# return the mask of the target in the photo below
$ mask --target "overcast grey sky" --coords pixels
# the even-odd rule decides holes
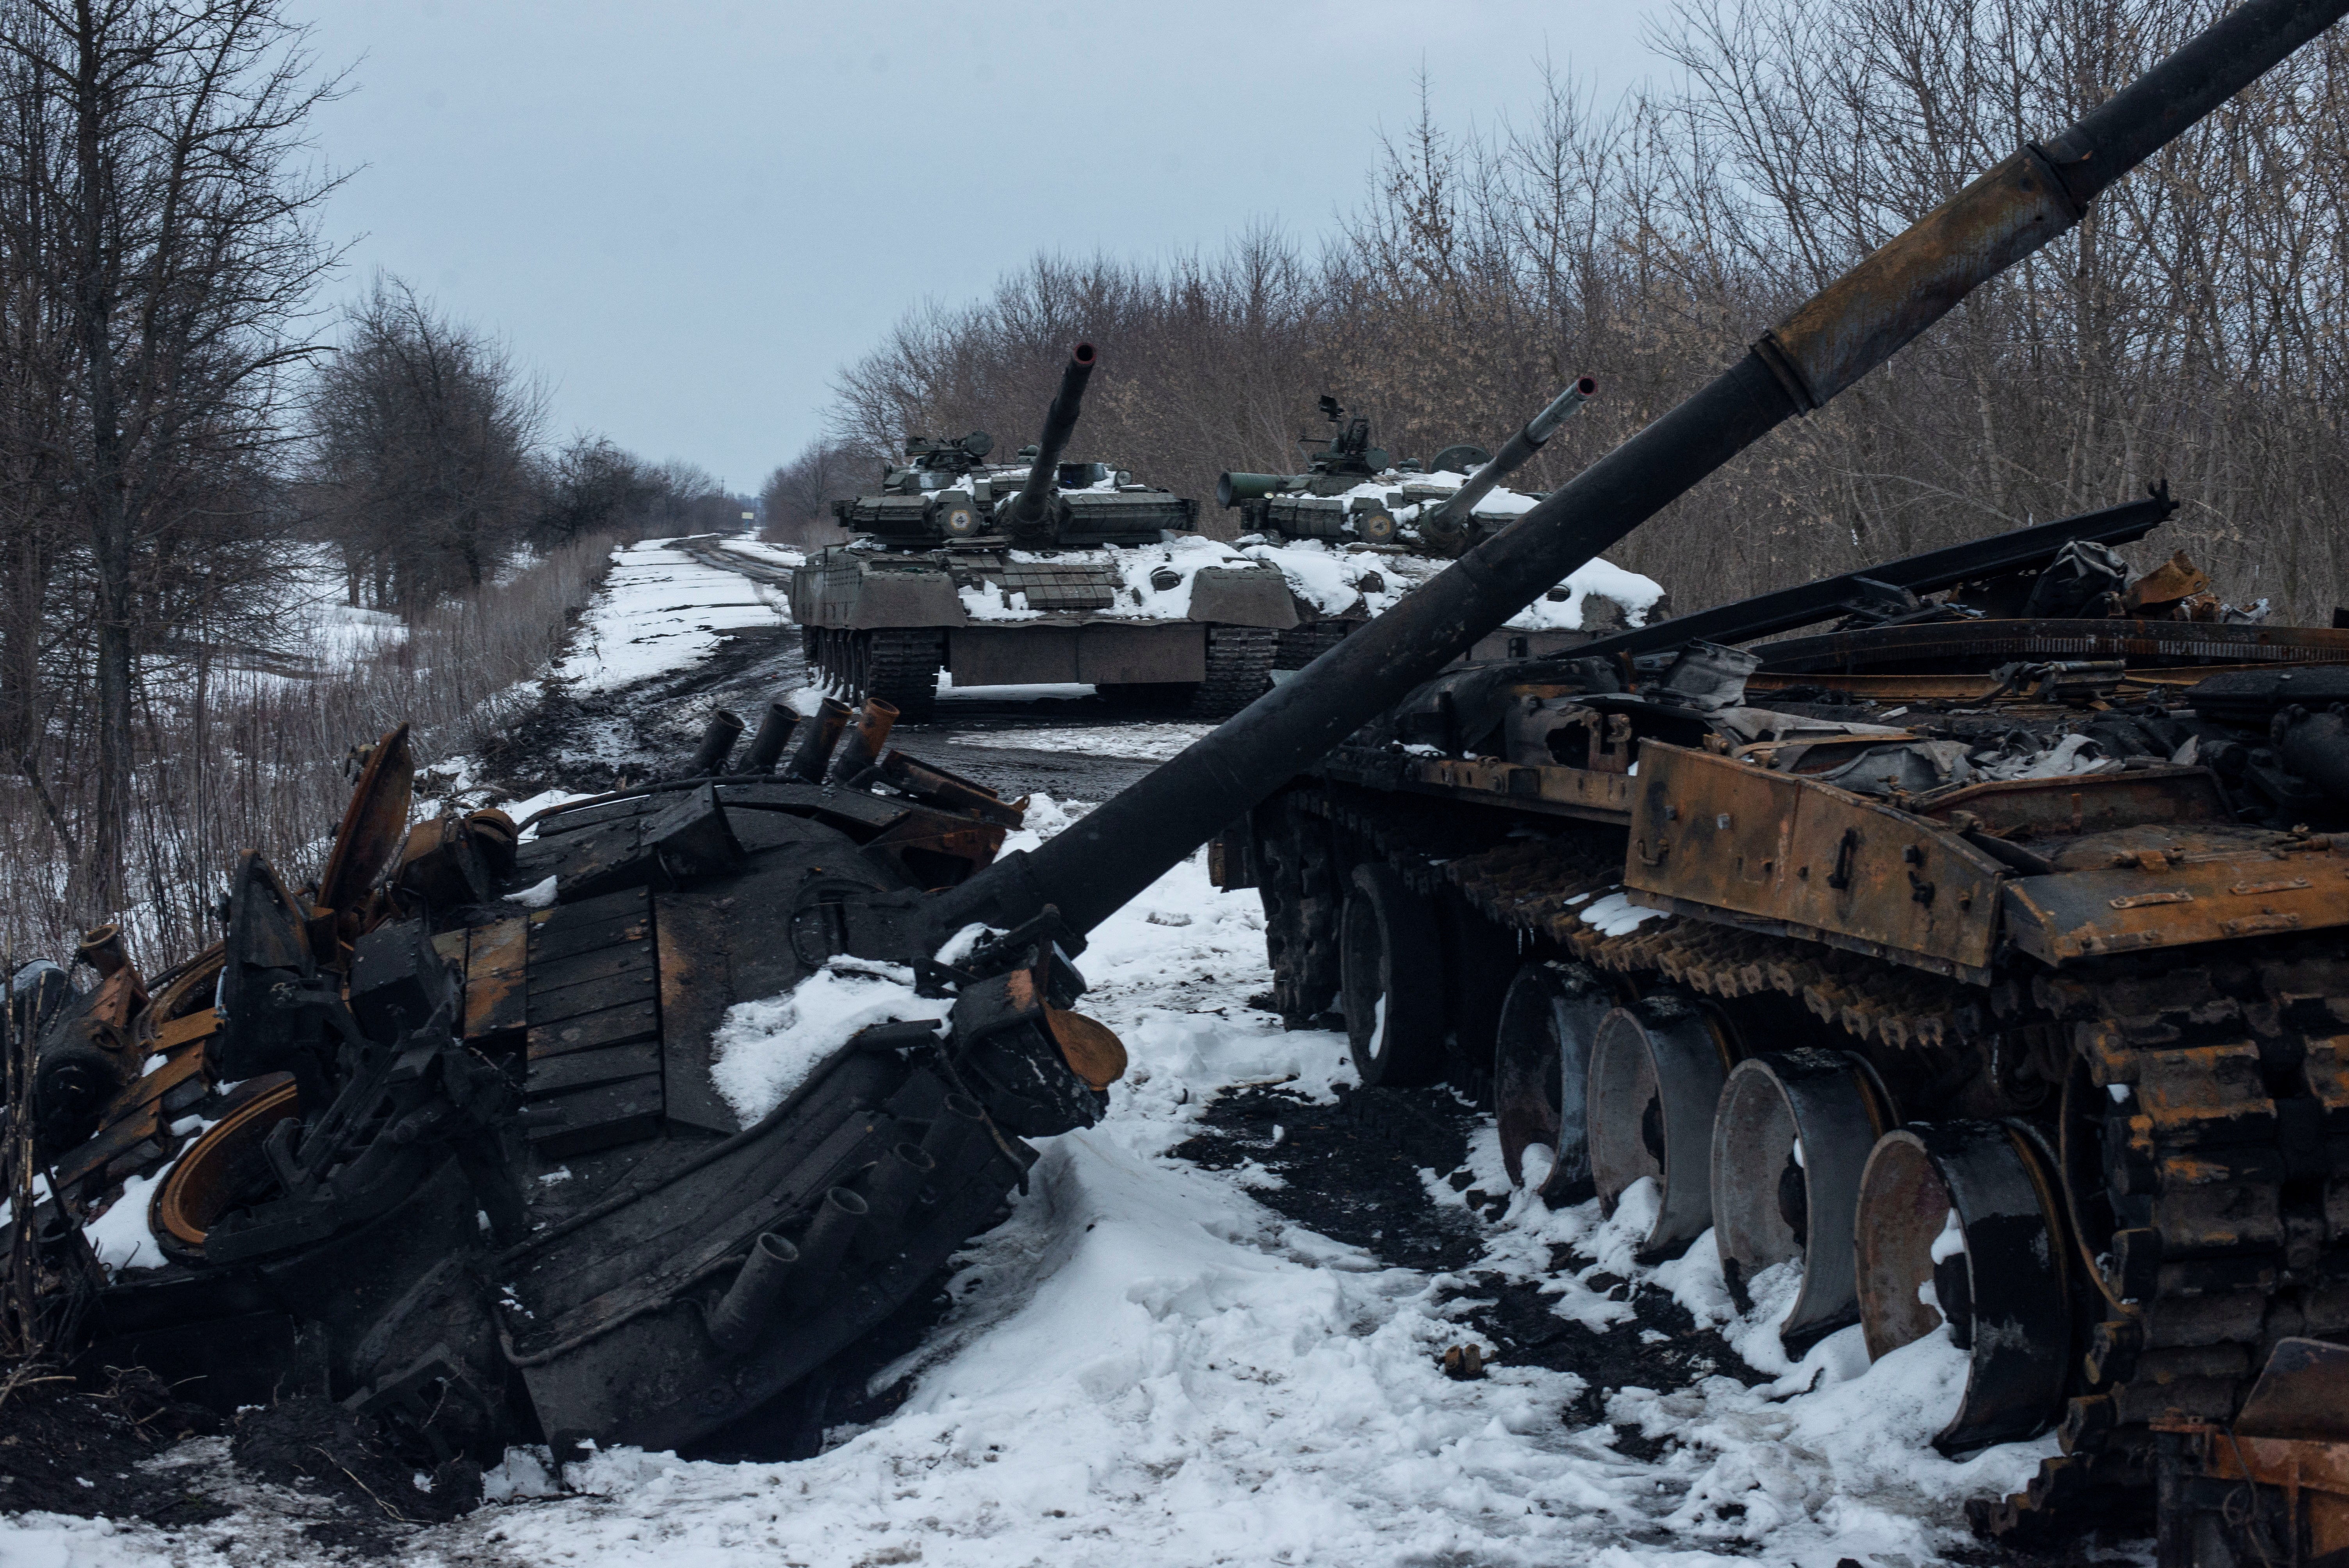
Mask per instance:
[[[968,300],[1040,247],[1142,256],[1217,243],[1257,219],[1313,236],[1362,192],[1379,130],[1409,124],[1423,63],[1439,118],[1456,126],[1531,108],[1544,54],[1609,97],[1649,70],[1639,24],[1655,0],[1603,5],[1588,0],[1284,0],[969,5],[892,0],[826,5],[620,0],[296,0],[324,63],[354,63],[348,95],[319,116],[321,154],[356,173],[326,214],[331,232],[360,238],[340,288],[352,293],[377,266],[405,275],[455,316],[500,333],[550,387],[555,434],[593,428],[650,458],[686,457],[744,490],[816,433],[833,373],[920,299]]]

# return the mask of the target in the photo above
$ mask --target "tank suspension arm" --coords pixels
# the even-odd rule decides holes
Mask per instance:
[[[1000,521],[1007,528],[1017,530],[1031,527],[1041,519],[1058,464],[1077,423],[1083,392],[1095,363],[1095,351],[1090,343],[1080,342],[1075,346],[1069,364],[1063,369],[1060,388],[1049,408],[1038,445],[1038,455],[1021,488],[1005,504]]]
[[[1724,373],[1289,680],[1033,851],[1010,855],[933,902],[931,917],[943,934],[973,919],[1008,926],[1053,903],[1071,930],[1087,932],[1214,834],[1534,600],[1787,418],[1819,407],[1921,333],[1978,286],[2074,225],[2093,196],[2349,10],[2349,0],[2247,0],[2081,120],[2041,146],[2027,146],[1987,172],[1798,308]]]
[[[1538,452],[1567,418],[1578,411],[1582,404],[1597,393],[1598,384],[1592,377],[1580,377],[1515,435],[1420,527],[1437,534],[1450,533],[1465,521],[1475,507],[1501,480],[1516,471]]]

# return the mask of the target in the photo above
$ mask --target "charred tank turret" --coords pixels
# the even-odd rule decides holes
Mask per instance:
[[[1279,572],[1196,535],[1196,502],[1135,481],[1131,470],[1066,456],[1095,361],[1092,345],[1076,346],[1037,440],[1010,466],[987,467],[993,438],[979,431],[952,442],[910,438],[905,466],[886,469],[881,493],[835,502],[835,514],[859,539],[813,554],[794,573],[790,597],[813,672],[844,695],[888,701],[916,724],[929,718],[941,671],[961,686],[1081,683],[1154,708],[1220,718],[1264,689],[1277,634],[1295,624],[1295,614]]]

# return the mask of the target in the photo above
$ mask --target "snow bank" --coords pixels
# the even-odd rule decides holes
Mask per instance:
[[[771,630],[789,624],[788,613],[776,591],[755,584],[737,573],[704,565],[661,540],[626,546],[615,552],[613,569],[586,610],[572,655],[556,666],[555,675],[583,692],[619,686],[694,663],[714,650],[725,632],[750,628]]]

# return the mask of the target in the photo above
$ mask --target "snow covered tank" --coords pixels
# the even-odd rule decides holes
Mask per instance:
[[[959,686],[1087,683],[1109,696],[1206,718],[1227,717],[1265,687],[1277,638],[1297,617],[1281,574],[1195,536],[1197,503],[1133,481],[1133,473],[1100,462],[1062,460],[1095,356],[1090,345],[1078,345],[1038,441],[1013,467],[984,467],[992,438],[979,431],[952,442],[910,438],[905,466],[887,469],[881,492],[834,502],[835,517],[860,538],[812,554],[794,573],[790,600],[814,676],[845,696],[891,702],[908,722],[929,718],[941,670]]]
[[[1501,488],[1498,481],[1526,462],[1597,389],[1596,380],[1582,376],[1557,397],[1495,454],[1464,442],[1443,449],[1425,466],[1371,445],[1369,422],[1324,395],[1319,408],[1338,428],[1326,438],[1299,438],[1309,455],[1308,470],[1291,476],[1226,471],[1217,480],[1218,503],[1239,511],[1243,553],[1282,569],[1296,600],[1299,624],[1278,637],[1275,667],[1299,669],[1533,505],[1541,498]],[[1468,660],[1552,655],[1613,627],[1640,624],[1663,608],[1665,594],[1653,581],[1594,560],[1471,648]]]

